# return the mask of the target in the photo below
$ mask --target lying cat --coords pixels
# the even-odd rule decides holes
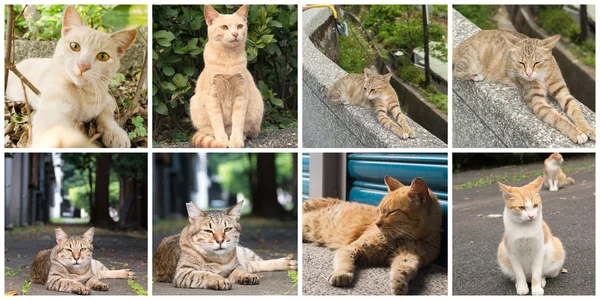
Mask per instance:
[[[354,278],[354,268],[356,264],[376,266],[381,265],[391,266],[391,293],[399,295],[407,294],[409,289],[408,283],[417,273],[419,269],[429,264],[437,258],[440,248],[442,213],[437,197],[428,188],[424,180],[416,177],[408,187],[389,176],[385,176],[385,180],[389,193],[385,196],[378,207],[335,199],[310,199],[302,204],[302,240],[326,246],[336,251],[333,263],[334,269],[327,280],[332,286],[343,287],[350,286]]]
[[[114,119],[114,112],[117,107],[116,100],[109,94],[109,83],[119,69],[120,58],[128,49],[135,39],[137,31],[133,29],[122,30],[111,34],[104,33],[84,26],[80,15],[73,6],[65,6],[61,35],[52,58],[37,58],[27,59],[17,64],[17,69],[37,87],[41,93],[39,97],[26,87],[28,101],[36,111],[32,121],[32,136],[31,147],[46,147],[59,144],[65,147],[85,147],[90,145],[79,142],[85,137],[79,132],[80,137],[71,140],[63,135],[49,130],[55,128],[74,128],[76,122],[85,122],[95,119],[97,123],[99,132],[103,132],[102,141],[106,147],[130,147],[131,143],[126,131],[121,128]],[[10,72],[6,92],[7,100],[25,102],[21,80]],[[59,140],[51,143],[49,138]],[[35,141],[44,138],[43,142]]]
[[[177,287],[222,290],[232,290],[232,281],[244,285],[254,285],[259,284],[259,276],[253,273],[264,271],[291,270],[297,269],[297,262],[288,258],[284,258],[269,260],[263,260],[251,250],[238,245],[242,227],[238,224],[243,201],[228,209],[202,212],[191,201],[187,206],[190,224],[184,228],[180,234],[164,238],[159,245],[153,259],[153,279],[159,282],[171,282]]]
[[[458,46],[453,52],[453,76],[463,80],[481,81],[485,80],[509,85],[517,88],[522,94],[527,104],[540,119],[566,136],[574,143],[581,144],[585,143],[588,139],[595,140],[595,129],[588,124],[581,111],[578,101],[570,94],[556,61],[552,54],[552,50],[561,36],[556,35],[543,40],[528,37],[519,33],[501,30],[485,30],[473,35]],[[574,124],[554,110],[547,102],[547,93],[553,96]]]
[[[415,132],[408,126],[406,119],[400,108],[397,94],[389,82],[392,74],[380,75],[374,73],[369,69],[365,67],[364,74],[350,74],[336,81],[329,89],[326,96],[335,104],[341,103],[358,105],[375,112],[377,120],[383,127],[391,131],[402,139],[412,138],[416,136]],[[388,116],[388,111],[400,125],[400,126]]]
[[[92,227],[80,236],[69,237],[62,229],[58,228],[55,231],[57,244],[54,248],[40,251],[35,258],[30,270],[30,279],[32,283],[41,284],[45,284],[47,289],[52,291],[67,292],[83,295],[89,295],[91,290],[104,291],[108,291],[108,284],[100,281],[101,279],[112,278],[135,279],[135,273],[128,269],[116,270],[108,270],[102,263],[91,258],[94,250],[93,239],[95,229]]]
[[[544,186],[549,188],[550,191],[556,191],[560,188],[566,184],[574,184],[575,180],[572,178],[565,175],[561,169],[560,166],[564,161],[561,154],[557,152],[550,155],[544,162],[544,173],[543,180]]]
[[[247,68],[247,59],[245,47],[248,30],[247,18],[249,6],[244,4],[233,15],[222,15],[209,5],[204,5],[204,12],[205,19],[208,26],[208,41],[204,49],[204,59],[205,67],[198,79],[194,95],[190,100],[190,115],[197,131],[191,140],[195,147],[206,148],[242,148],[247,137],[258,137],[263,116],[264,106],[263,100],[251,74]]]
[[[543,295],[547,277],[553,278],[557,276],[561,270],[566,255],[561,242],[558,238],[553,236],[547,224],[542,218],[542,201],[539,193],[543,181],[542,177],[538,177],[536,180],[522,187],[512,187],[499,183],[504,198],[505,206],[503,215],[505,231],[503,239],[498,248],[498,261],[502,272],[516,282],[516,290],[518,295],[525,295],[529,293],[528,281],[532,283],[532,295]]]

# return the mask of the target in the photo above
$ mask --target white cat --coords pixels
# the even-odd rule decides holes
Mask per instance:
[[[126,131],[122,129],[114,119],[114,112],[116,108],[116,100],[110,95],[108,87],[119,68],[120,58],[134,42],[137,33],[135,29],[122,30],[112,34],[104,33],[85,26],[77,10],[71,6],[67,6],[64,13],[62,35],[58,42],[52,58],[36,58],[24,60],[16,66],[40,91],[40,96],[35,95],[30,89],[26,88],[28,101],[36,111],[32,121],[32,147],[51,147],[56,144],[65,147],[87,147],[90,143],[81,143],[84,135],[70,139],[55,128],[74,128],[77,122],[85,122],[95,119],[99,132],[103,132],[102,141],[108,147],[130,147],[131,143]],[[23,102],[24,98],[21,82],[14,74],[10,73],[6,93],[7,100]],[[69,134],[78,134],[70,129]]]

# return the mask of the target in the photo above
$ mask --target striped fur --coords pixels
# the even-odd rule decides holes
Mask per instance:
[[[595,131],[584,118],[578,101],[570,94],[556,61],[552,54],[552,50],[561,36],[557,35],[543,40],[531,38],[519,33],[500,30],[486,30],[475,34],[458,46],[453,52],[453,76],[465,80],[480,81],[484,80],[501,83],[517,87],[522,94],[526,103],[537,117],[566,136],[574,143],[580,144],[585,143],[588,139],[595,140]],[[564,117],[550,106],[547,99],[548,94],[555,98],[566,114],[573,122]]]
[[[416,136],[415,132],[410,128],[403,113],[401,111],[397,95],[395,91],[389,82],[392,74],[382,75],[375,74],[369,69],[365,67],[364,74],[350,74],[340,79],[333,84],[327,92],[327,96],[333,104],[337,104],[341,103],[359,105],[375,112],[377,121],[385,128],[391,131],[396,135],[403,139],[411,138]],[[390,113],[393,118],[390,118]]]
[[[93,243],[94,228],[93,227],[80,236],[69,237],[61,228],[56,229],[57,244],[53,249],[41,250],[35,258],[31,268],[30,277],[31,282],[39,284],[45,284],[48,290],[86,295],[90,294],[90,290],[104,291],[108,291],[108,285],[100,280],[106,278],[114,278],[135,279],[135,274],[128,269],[118,270],[109,270],[100,262],[91,258],[94,250]]]
[[[390,177],[386,176],[385,181],[389,191],[378,207],[335,199],[311,199],[303,203],[302,240],[325,246],[336,251],[333,263],[333,271],[327,280],[332,286],[345,287],[351,285],[354,278],[354,268],[355,264],[371,266],[384,265],[391,267],[391,293],[396,294],[407,294],[409,290],[408,283],[415,276],[419,269],[429,264],[438,256],[440,247],[442,214],[437,198],[427,187],[426,183],[420,178],[414,179],[409,187]]]

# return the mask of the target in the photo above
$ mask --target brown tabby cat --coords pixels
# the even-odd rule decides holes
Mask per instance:
[[[243,200],[236,205],[224,211],[211,211],[203,212],[191,202],[187,203],[187,207],[190,224],[183,229],[181,234],[168,237],[162,240],[158,247],[153,260],[153,279],[160,282],[172,282],[176,287],[224,290],[231,290],[233,281],[243,285],[254,285],[259,284],[259,276],[253,273],[264,271],[293,270],[297,269],[297,262],[288,258],[284,258],[269,260],[263,260],[251,250],[238,245],[241,229],[239,221]]]
[[[416,274],[419,268],[426,266],[438,256],[440,248],[442,212],[437,198],[428,188],[424,180],[416,177],[408,187],[389,176],[385,176],[385,182],[389,191],[378,207],[334,199],[312,199],[303,203],[303,223],[302,228],[303,240],[313,242],[337,250],[333,261],[334,269],[328,279],[331,285],[341,287],[349,286],[353,282],[354,264],[391,266],[391,290],[393,294],[408,294],[408,283]]]
[[[364,68],[364,74],[350,74],[336,81],[330,88],[327,93],[327,97],[335,104],[341,103],[359,105],[375,112],[378,122],[385,128],[391,131],[402,139],[412,138],[416,136],[415,132],[408,126],[406,119],[400,108],[397,94],[389,82],[392,72],[385,75],[374,74],[370,69]],[[400,125],[400,126],[388,116],[388,110]]]
[[[208,148],[242,148],[247,137],[255,137],[259,135],[264,109],[263,99],[247,67],[247,60],[245,48],[247,33],[247,25],[248,5],[243,5],[233,15],[222,15],[209,5],[204,5],[204,12],[205,19],[208,26],[208,40],[204,49],[204,59],[205,67],[198,79],[194,96],[190,100],[190,114],[197,131],[192,140],[195,147]]]
[[[567,184],[574,184],[575,180],[571,177],[567,177],[560,167],[560,166],[564,161],[561,154],[557,152],[550,155],[544,162],[544,174],[543,178],[544,186],[549,188],[550,191],[558,191],[559,188]]]
[[[80,236],[69,237],[60,227],[55,230],[57,244],[54,248],[40,251],[36,257],[31,267],[30,276],[31,282],[38,284],[45,284],[48,290],[63,292],[69,292],[84,295],[89,295],[91,289],[99,291],[108,291],[108,284],[100,281],[101,279],[112,278],[135,279],[135,273],[128,269],[116,270],[109,270],[99,261],[92,259],[93,249],[93,238],[95,229],[92,227]]]
[[[523,95],[527,104],[539,118],[568,137],[573,143],[584,144],[588,139],[595,140],[595,129],[588,124],[581,111],[578,101],[570,94],[556,61],[552,54],[552,50],[560,38],[559,34],[543,40],[528,37],[520,33],[501,30],[484,30],[472,36],[459,45],[454,51],[453,58],[453,76],[463,80],[481,81],[486,80],[516,87]],[[553,96],[574,124],[554,110],[546,101],[548,92]]]

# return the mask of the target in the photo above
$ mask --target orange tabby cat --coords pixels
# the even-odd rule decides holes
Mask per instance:
[[[574,184],[575,180],[571,177],[567,177],[560,167],[564,160],[563,159],[561,153],[555,152],[550,155],[544,162],[544,174],[543,178],[544,186],[549,188],[550,191],[558,191],[559,188],[567,184]]]
[[[439,254],[440,246],[442,213],[437,198],[428,188],[424,180],[420,178],[414,179],[408,187],[388,175],[384,179],[389,192],[377,207],[368,205],[334,199],[312,199],[304,202],[302,207],[303,215],[302,233],[304,241],[310,241],[337,250],[333,261],[334,269],[328,279],[331,285],[341,287],[349,286],[353,282],[354,265],[359,263],[365,265],[384,265],[391,266],[391,290],[393,294],[407,294],[409,281],[416,275],[418,269],[431,263]]]

